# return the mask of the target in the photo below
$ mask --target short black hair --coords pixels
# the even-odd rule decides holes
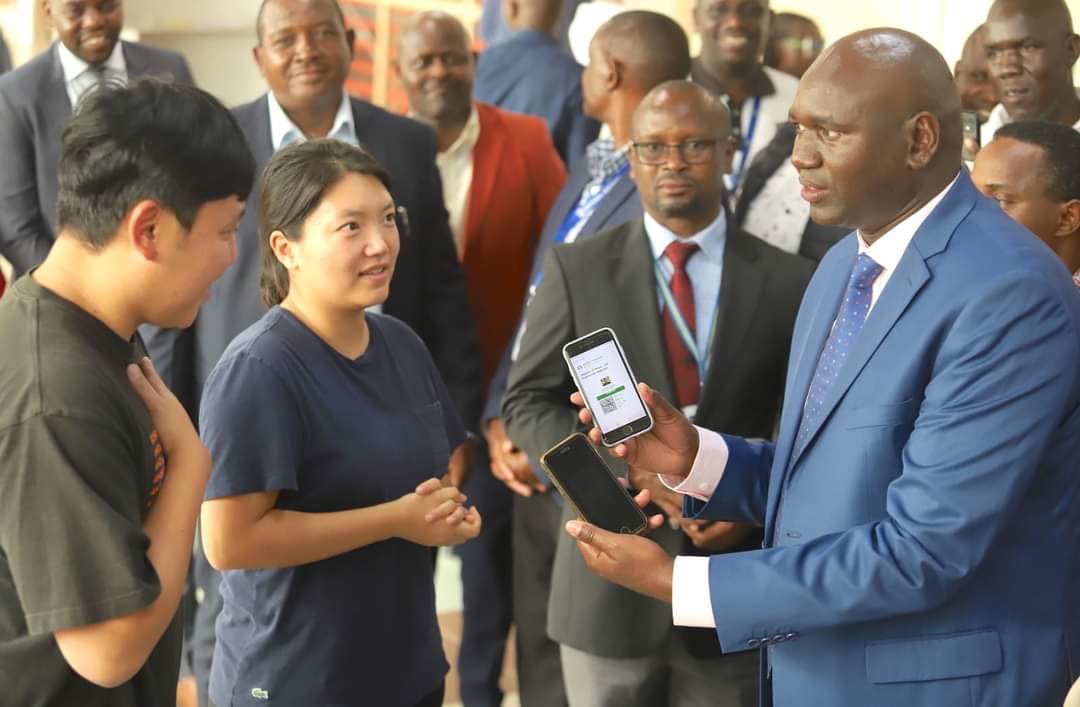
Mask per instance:
[[[262,28],[265,11],[267,6],[276,0],[262,0],[256,16],[256,35],[261,45],[263,38],[263,32]],[[347,30],[348,28],[343,9],[337,0],[328,0],[333,6],[340,23],[343,30]]]
[[[1044,164],[1043,170],[1048,190],[1047,197],[1056,202],[1062,203],[1074,200],[1080,200],[1080,132],[1068,125],[1045,121],[1016,121],[1005,125],[997,130],[995,138],[1007,138],[1042,148]]]
[[[264,303],[270,307],[280,304],[289,293],[289,275],[269,245],[270,234],[280,230],[290,242],[301,241],[303,224],[319,205],[327,192],[349,173],[374,177],[391,192],[390,173],[365,149],[331,138],[321,138],[291,145],[276,152],[264,168],[261,178],[258,229],[262,253],[262,266],[260,278],[260,293]]]
[[[81,101],[64,129],[58,172],[57,218],[59,227],[97,248],[109,242],[130,209],[138,202],[149,198],[175,214],[183,228],[191,229],[199,209],[206,203],[234,196],[246,201],[255,180],[255,159],[234,116],[213,96],[195,87],[146,78],[130,86],[113,85],[94,90]]]
[[[631,74],[630,78],[643,92],[647,92],[663,82],[687,78],[691,69],[691,61],[688,39],[682,27],[668,16],[660,13],[642,10],[631,10],[616,14],[597,30],[594,41],[599,41],[617,59],[624,63]]]

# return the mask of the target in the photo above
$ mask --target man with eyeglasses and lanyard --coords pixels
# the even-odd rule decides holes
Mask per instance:
[[[568,396],[574,386],[561,353],[562,344],[606,325],[613,329],[623,345],[630,366],[640,379],[669,395],[700,425],[717,430],[733,424],[753,437],[771,437],[777,419],[791,334],[799,302],[814,264],[768,245],[732,225],[724,205],[724,180],[734,153],[729,113],[718,98],[702,87],[685,81],[669,81],[653,89],[638,106],[633,119],[630,168],[645,215],[586,240],[553,248],[545,258],[544,277],[529,308],[519,358],[515,361],[503,407],[509,435],[533,458],[581,426]],[[567,692],[573,707],[749,707],[757,705],[757,658],[746,654],[721,655],[714,633],[671,627],[670,607],[603,581],[589,572],[572,538],[564,534],[559,539],[550,600],[550,631],[559,641]],[[761,544],[760,530],[750,525],[726,523],[700,524],[683,520],[678,498],[651,478],[631,473],[631,485],[649,488],[670,523],[649,535],[672,554],[717,554],[753,549]],[[625,467],[611,457],[611,468],[625,474]],[[573,518],[573,510],[565,509],[563,521]]]
[[[564,186],[547,217],[533,260],[529,298],[543,278],[543,256],[553,245],[578,241],[640,216],[642,211],[629,176],[628,153],[633,110],[650,90],[665,81],[686,77],[691,67],[687,35],[675,21],[660,13],[634,10],[618,14],[599,28],[590,45],[590,61],[581,74],[585,113],[607,126],[606,134],[587,147],[587,158],[574,163]],[[482,424],[492,460],[491,471],[514,492],[512,528],[514,603],[519,691],[523,706],[557,707],[566,703],[557,639],[548,612],[548,598],[561,514],[558,494],[550,491],[533,456],[526,455],[506,432],[500,411],[513,358],[522,352],[520,327],[491,382]]]

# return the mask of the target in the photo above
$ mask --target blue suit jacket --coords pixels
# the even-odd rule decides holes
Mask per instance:
[[[641,217],[643,213],[640,201],[637,197],[636,188],[628,174],[621,177],[597,206],[594,212],[581,229],[577,239],[582,240],[601,232]],[[559,194],[546,219],[540,239],[534,254],[529,282],[534,283],[543,266],[545,255],[552,246],[565,218],[576,205],[589,179],[586,160],[579,160],[570,171],[566,182]],[[483,409],[482,420],[500,416],[502,399],[506,390],[514,341],[505,351],[489,386],[487,398]]]
[[[584,115],[581,82],[582,68],[564,47],[559,46],[551,35],[534,31],[518,31],[506,40],[483,51],[477,60],[473,92],[477,100],[495,105],[506,110],[538,116],[545,120],[557,151],[567,165],[574,165],[599,132],[599,123]]]
[[[917,233],[869,316],[845,368],[829,392],[807,447],[792,458],[802,406],[821,350],[834,319],[858,247],[854,233],[831,250],[821,264],[804,297],[796,325],[779,436],[776,445],[728,438],[731,455],[722,480],[708,503],[690,502],[687,510],[703,518],[753,520],[765,523],[765,550],[716,556],[710,559],[710,588],[718,638],[725,651],[767,645],[775,705],[1044,707],[1059,704],[1080,671],[1080,377],[1080,294],[1052,253],[974,189],[966,171]]]

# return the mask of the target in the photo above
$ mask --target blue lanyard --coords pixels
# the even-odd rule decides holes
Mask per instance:
[[[729,191],[733,197],[737,194],[749,160],[749,153],[760,115],[761,96],[753,98],[751,118],[747,132],[743,135],[738,153],[738,164],[732,174],[725,176],[725,181]]]
[[[719,300],[716,304],[708,335],[705,341],[705,350],[699,351],[696,341],[676,302],[668,282],[670,274],[664,272],[659,261],[654,261],[654,268],[657,281],[665,306],[671,317],[680,338],[694,359],[698,369],[699,379],[699,386],[704,387],[705,377],[720,311]]]
[[[573,209],[569,211],[555,235],[552,245],[557,245],[563,243],[571,232],[584,221],[591,217],[600,203],[608,194],[616,182],[629,172],[629,162],[625,162],[613,173],[604,179],[600,184],[587,187],[581,194],[577,203]],[[530,285],[530,296],[539,285],[543,275],[541,262],[541,268],[537,272]]]

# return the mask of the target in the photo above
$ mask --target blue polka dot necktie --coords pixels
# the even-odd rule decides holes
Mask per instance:
[[[854,264],[846,291],[833,327],[820,356],[804,405],[802,419],[793,451],[793,458],[799,454],[809,440],[811,430],[821,411],[827,391],[835,382],[863,326],[870,306],[872,285],[884,268],[866,254],[859,254]]]

